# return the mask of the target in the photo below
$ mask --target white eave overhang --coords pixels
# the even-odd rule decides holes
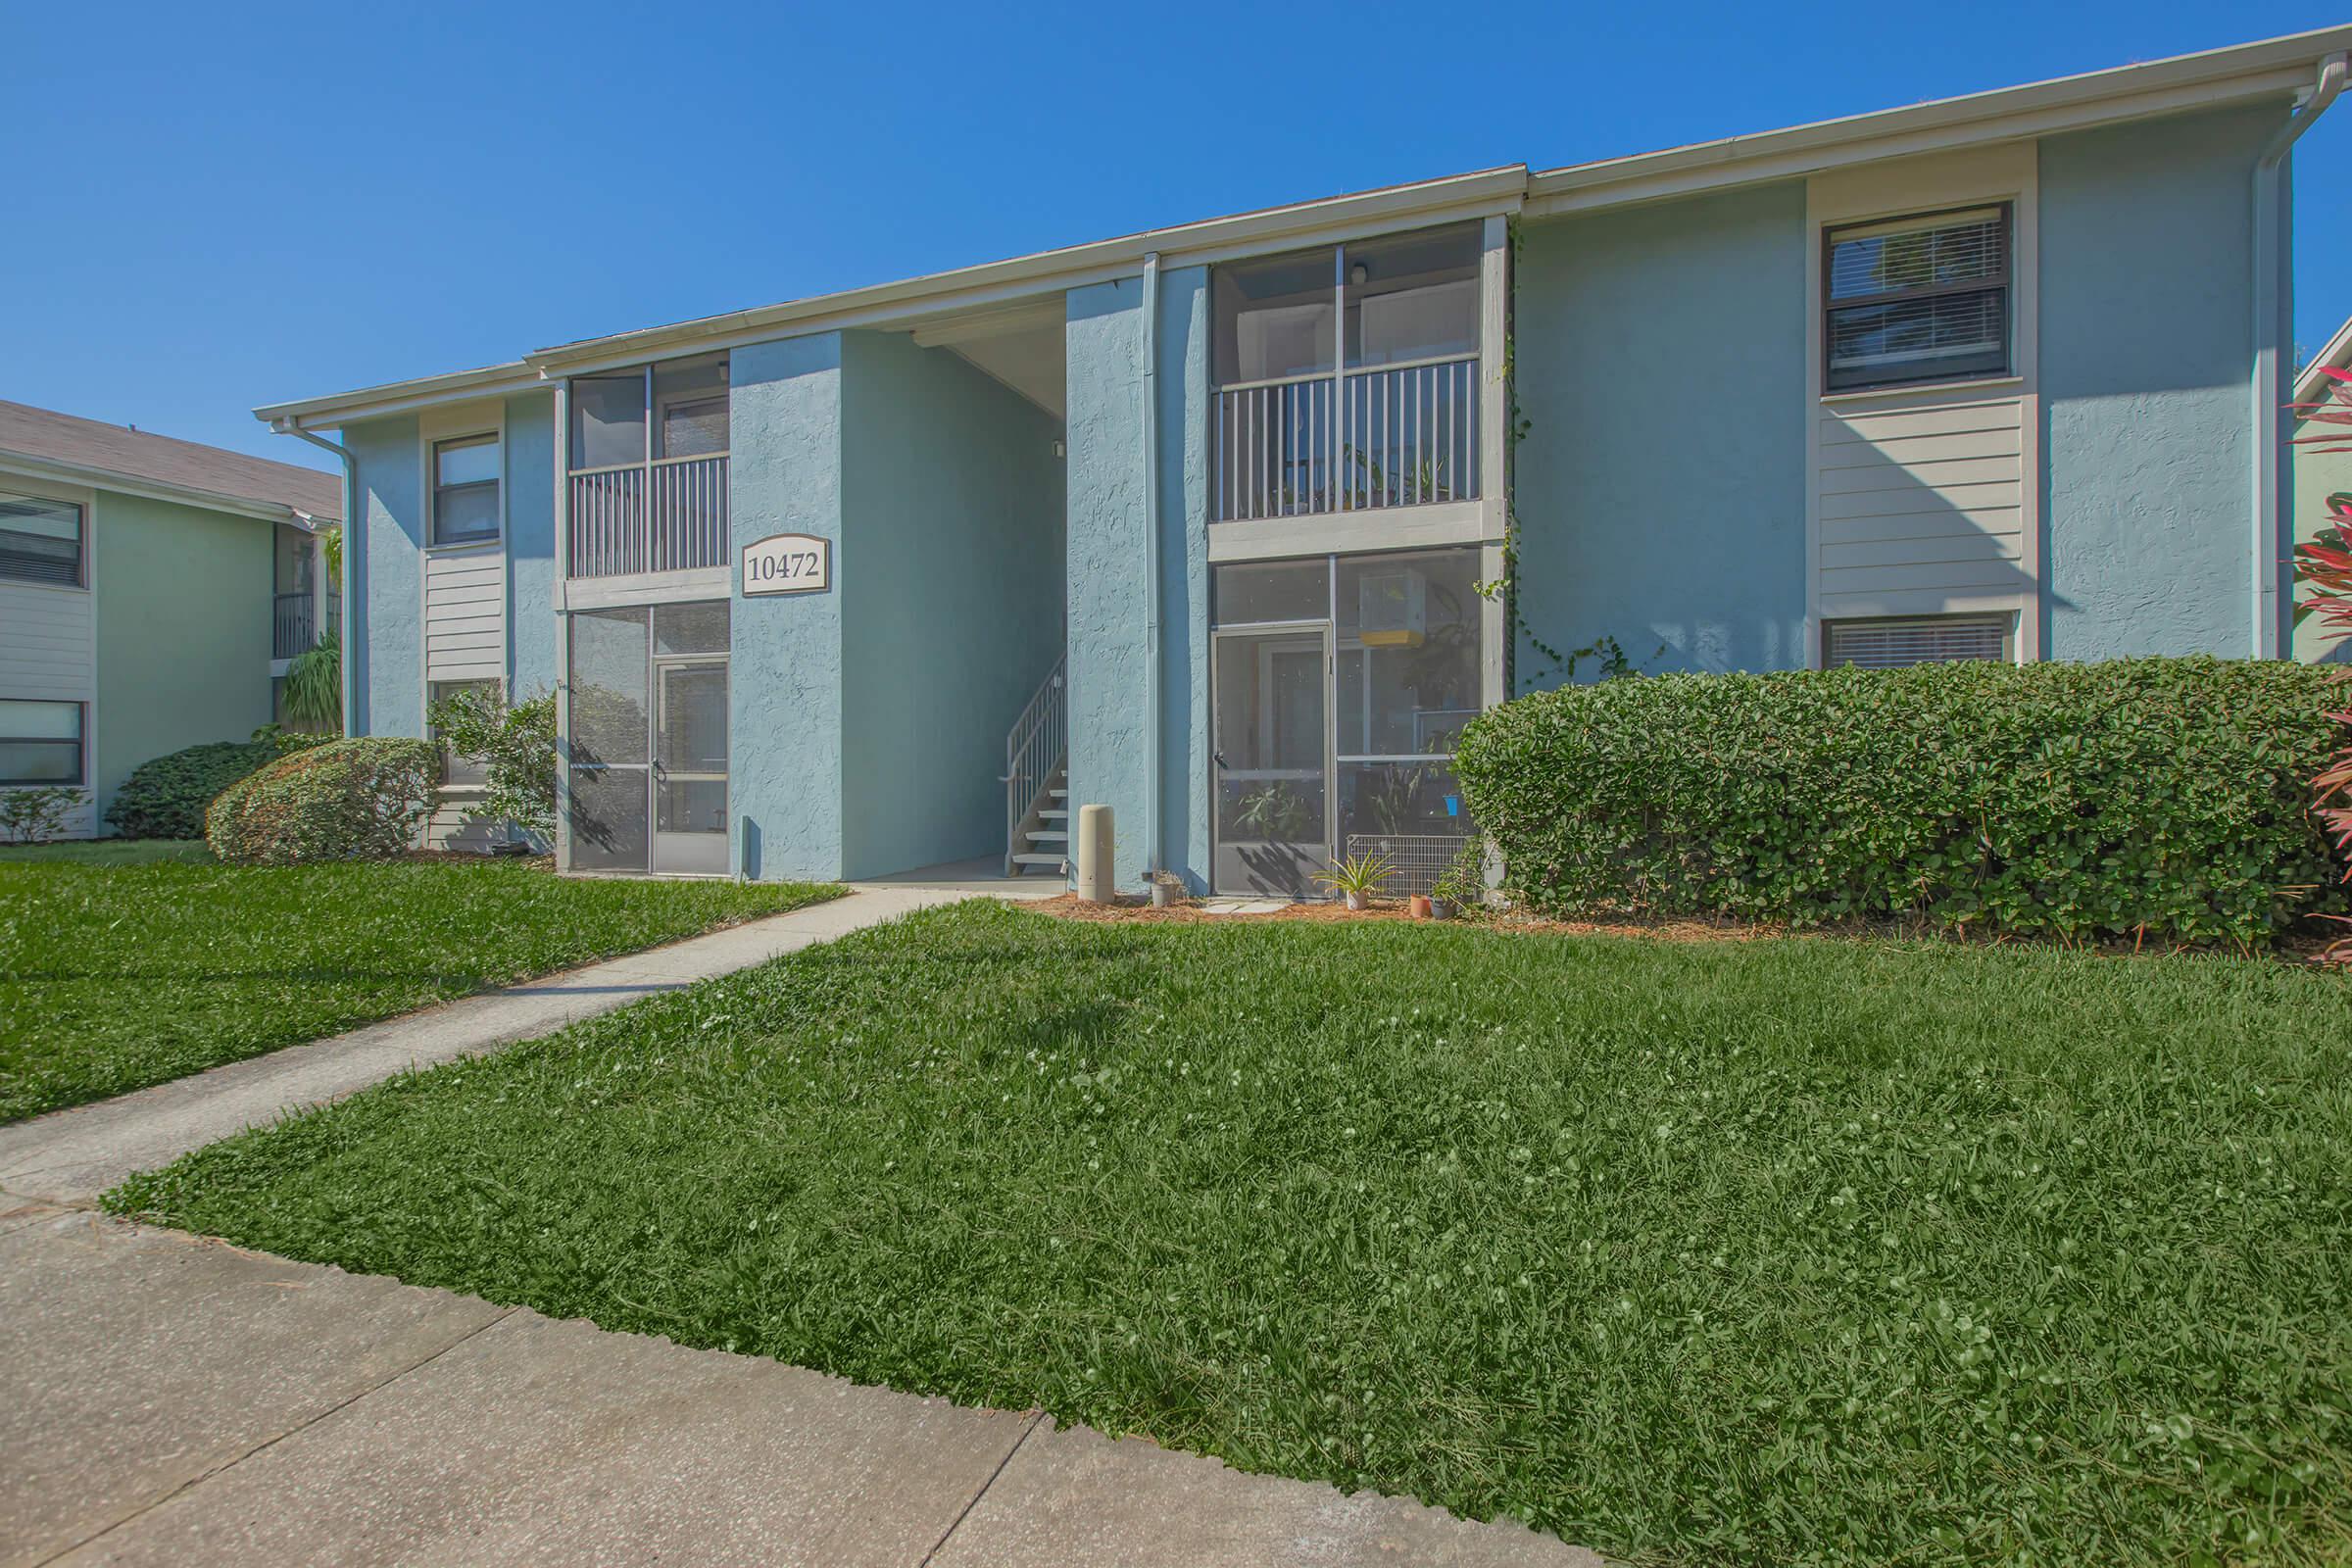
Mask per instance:
[[[54,483],[83,487],[193,507],[316,530],[321,521],[290,505],[202,489],[0,448],[0,471]]]
[[[2348,318],[2317,353],[2298,376],[2293,392],[2293,401],[2298,404],[2319,403],[2330,379],[2320,374],[2321,368],[2344,368],[2352,365],[2352,318]]]
[[[1550,215],[1625,205],[1917,154],[2021,138],[2308,89],[2317,61],[2352,46],[2350,25],[1812,124],[1533,173],[1517,165],[1220,218],[827,295],[551,346],[508,364],[256,409],[256,416],[276,428],[317,430],[434,406],[533,390],[563,376],[798,335],[869,326],[953,330],[952,319],[996,312],[1024,313],[1043,296],[1140,273],[1149,254],[1168,265],[1200,265],[1299,246],[1499,214]]]
[[[1523,212],[1532,217],[1619,206],[1968,146],[2028,138],[2268,96],[2288,97],[2310,89],[2318,62],[2352,45],[2352,26],[2340,26],[2244,45],[1767,132],[1536,172],[1530,178]]]

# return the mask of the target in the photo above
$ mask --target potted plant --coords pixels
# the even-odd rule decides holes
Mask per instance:
[[[1477,838],[1465,842],[1452,860],[1432,886],[1431,897],[1435,918],[1451,918],[1462,910],[1482,903],[1486,892],[1486,869],[1483,844]]]
[[[1187,890],[1186,885],[1180,876],[1165,870],[1156,870],[1144,873],[1151,890],[1151,904],[1153,908],[1169,908],[1181,902]]]
[[[1343,895],[1348,908],[1358,913],[1368,908],[1373,892],[1395,871],[1394,863],[1386,856],[1367,855],[1335,858],[1330,870],[1317,876],[1315,880]]]

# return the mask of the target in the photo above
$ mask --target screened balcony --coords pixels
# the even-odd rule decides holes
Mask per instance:
[[[729,430],[728,361],[720,355],[571,379],[568,385],[570,419],[566,504],[567,575],[582,578],[724,566],[729,561],[727,484]]]
[[[1245,520],[1473,500],[1480,495],[1481,235],[1478,224],[1465,224],[1220,267],[1214,272],[1212,519]]]

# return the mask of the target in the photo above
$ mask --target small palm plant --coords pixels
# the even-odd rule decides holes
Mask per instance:
[[[1343,895],[1348,909],[1358,911],[1366,909],[1373,894],[1395,871],[1394,861],[1382,854],[1336,858],[1330,870],[1316,875],[1316,881]]]

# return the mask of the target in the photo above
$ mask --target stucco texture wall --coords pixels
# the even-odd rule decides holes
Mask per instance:
[[[2257,148],[2285,114],[2283,104],[2198,114],[2047,138],[2040,144],[2040,388],[2042,400],[2045,657],[2073,660],[2203,652],[2242,658],[2250,649],[2252,404],[2250,175]]]
[[[557,449],[553,393],[514,396],[506,400],[504,468],[508,573],[507,639],[510,690],[519,698],[554,689],[558,682],[554,600],[556,558],[554,482]]]
[[[344,443],[357,460],[357,538],[346,540],[345,569],[355,571],[351,592],[355,612],[365,622],[346,634],[346,657],[356,663],[350,677],[357,701],[346,722],[351,733],[416,736],[424,734],[422,638],[422,504],[418,422],[413,417],[394,417],[358,424],[343,431]]]
[[[1806,238],[1804,183],[1793,181],[1611,213],[1526,222],[1516,263],[1513,316],[1517,402],[1530,426],[1515,452],[1518,533],[1517,605],[1529,632],[1565,654],[1610,636],[1644,672],[1787,668],[1802,663],[1805,604]],[[1523,632],[1513,653],[1514,688],[1523,691],[1558,684],[1562,669]]]
[[[2328,521],[2328,499],[2334,495],[2352,495],[2352,450],[2328,451],[2297,447],[2292,458],[2291,508],[2297,542],[2312,540]],[[2352,662],[2352,640],[2329,641],[2323,621],[2313,616],[2294,627],[2293,657],[2304,662]],[[2346,427],[2315,424],[2296,427],[2297,436],[2331,435]]]
[[[739,348],[731,353],[730,517],[736,563],[747,544],[779,532],[807,533],[833,541],[833,585],[823,592],[745,597],[738,580],[731,612],[730,713],[730,805],[735,816],[731,869],[749,878],[834,878],[844,875],[843,730],[844,646],[843,545],[843,341],[830,333]]]
[[[142,761],[195,744],[242,740],[271,717],[270,671],[274,523],[166,502],[101,491],[93,533],[97,647],[94,783],[101,816],[128,773]]]
[[[1062,484],[1059,420],[949,350],[917,348],[904,333],[853,332],[842,346],[843,520],[836,568],[843,619],[843,875],[874,876],[1004,853],[1004,770],[1005,734],[1052,665],[1062,642]]]

